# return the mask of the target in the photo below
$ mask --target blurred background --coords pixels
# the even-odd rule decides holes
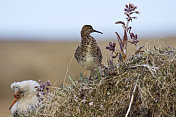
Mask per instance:
[[[11,114],[8,109],[13,99],[13,92],[10,88],[10,84],[16,81],[19,81],[32,79],[38,81],[39,79],[43,81],[49,80],[57,85],[62,83],[67,70],[69,75],[76,79],[79,79],[80,72],[84,69],[77,63],[73,57],[74,52],[80,41],[80,31],[83,25],[88,24],[92,25],[95,29],[104,33],[103,35],[94,33],[92,35],[98,42],[103,54],[103,63],[105,63],[109,53],[105,48],[109,41],[118,42],[114,32],[118,32],[122,36],[123,31],[120,25],[115,25],[114,23],[119,20],[125,20],[124,9],[124,5],[131,2],[138,6],[140,13],[137,20],[135,20],[130,24],[133,28],[133,32],[137,33],[140,41],[139,45],[145,45],[146,43],[151,46],[159,43],[163,47],[167,46],[176,47],[176,24],[175,7],[176,1],[170,0],[165,1],[157,0],[137,0],[133,1],[131,0],[127,1],[117,0],[91,0],[87,1],[77,0],[72,1],[68,0],[60,1],[62,0],[0,0],[0,117],[5,117]],[[134,53],[135,49],[134,45],[129,45],[129,53]],[[72,63],[68,69],[70,61]]]

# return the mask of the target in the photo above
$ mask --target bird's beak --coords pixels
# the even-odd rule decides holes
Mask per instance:
[[[103,34],[102,32],[95,30],[92,31],[95,32]]]
[[[19,92],[16,92],[14,95],[15,99],[14,100],[9,108],[9,111],[11,109],[16,102],[20,97],[19,96]]]

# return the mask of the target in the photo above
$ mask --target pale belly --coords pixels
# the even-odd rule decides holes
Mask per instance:
[[[82,62],[83,67],[86,69],[91,70],[89,69],[93,69],[97,66],[96,65],[94,61],[94,57],[90,56],[87,56],[86,59],[86,61]]]
[[[81,64],[85,69],[90,70],[96,68],[97,66],[95,62],[95,57],[94,57],[90,54],[91,48],[90,44],[89,46],[88,44],[88,52],[87,52],[85,60],[81,62]]]

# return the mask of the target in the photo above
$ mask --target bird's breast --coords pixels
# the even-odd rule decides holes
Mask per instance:
[[[92,55],[92,49],[91,45],[87,45],[87,50],[86,55],[85,59],[86,58],[84,62],[83,63],[86,69],[92,69],[94,65],[94,57]]]
[[[86,56],[86,60],[85,61],[81,61],[81,63],[84,67],[85,68],[89,70],[93,68],[94,68],[94,57],[90,56]]]
[[[29,100],[29,98],[25,98],[20,100],[15,103],[11,109],[11,112],[13,116],[16,112],[20,114],[24,114],[24,115],[29,113],[30,112],[34,110],[34,108],[37,108],[39,101],[38,102],[38,97],[34,96],[32,96],[32,98],[31,96]]]

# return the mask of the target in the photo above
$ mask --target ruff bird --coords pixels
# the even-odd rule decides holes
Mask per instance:
[[[13,117],[17,117],[21,115],[24,116],[24,115],[28,115],[28,114],[36,109],[39,103],[39,100],[37,96],[36,97],[37,92],[35,87],[40,85],[35,81],[31,80],[25,80],[27,81],[15,82],[11,84],[11,89],[15,92],[14,94],[14,98],[15,98],[10,107],[9,110],[11,110],[11,112],[13,116]]]
[[[74,55],[78,63],[83,66],[84,70],[84,74],[87,75],[87,71],[85,70],[91,70],[91,71],[97,68],[101,65],[102,59],[102,54],[100,49],[98,45],[97,44],[96,40],[90,35],[91,33],[95,32],[103,34],[102,32],[92,29],[94,28],[90,25],[85,25],[82,27],[81,34],[81,42],[79,46],[77,48]]]

